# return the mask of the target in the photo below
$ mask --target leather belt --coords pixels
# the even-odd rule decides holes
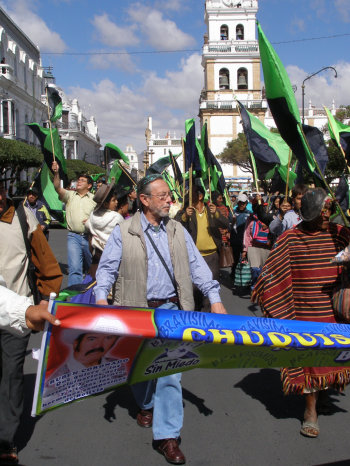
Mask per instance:
[[[80,236],[88,236],[88,233],[77,232],[71,231],[70,232]]]
[[[171,302],[174,303],[179,304],[179,298],[175,296],[165,299],[154,299],[147,301],[150,308],[155,308],[159,307],[163,304]]]

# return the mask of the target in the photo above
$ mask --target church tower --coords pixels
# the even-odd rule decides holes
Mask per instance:
[[[238,111],[236,107],[236,99],[241,101],[252,113],[263,119],[267,108],[266,100],[262,99],[260,71],[260,58],[256,28],[256,16],[258,9],[258,0],[205,0],[205,20],[207,27],[207,33],[204,37],[202,60],[202,65],[204,69],[204,87],[201,93],[199,117],[202,125],[206,122],[208,127],[209,144],[214,155],[221,153],[228,141],[237,138],[238,132],[243,132]],[[240,176],[235,166],[227,165],[224,169],[225,176]]]

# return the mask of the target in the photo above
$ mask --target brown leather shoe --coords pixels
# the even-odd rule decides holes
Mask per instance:
[[[184,455],[179,447],[179,441],[175,438],[170,438],[157,441],[158,445],[157,444],[157,449],[160,453],[164,455],[165,459],[172,464],[185,464],[186,460]]]
[[[152,427],[153,415],[153,411],[151,410],[146,410],[142,409],[138,412],[137,417],[137,424],[142,427],[144,428],[148,428]]]

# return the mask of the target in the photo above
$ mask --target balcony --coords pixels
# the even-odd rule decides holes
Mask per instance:
[[[156,146],[181,146],[182,144],[181,139],[174,139],[169,138],[165,139],[156,139],[150,140],[150,147],[151,145]]]
[[[226,53],[244,54],[255,55],[259,53],[259,47],[257,41],[231,41],[210,41],[210,43],[203,46],[203,54],[222,54]]]
[[[12,80],[14,80],[13,68],[10,65],[6,64],[0,64],[0,75],[7,79]]]
[[[236,100],[227,100],[213,101],[203,100],[200,104],[200,110],[207,109],[235,110],[237,106]],[[247,109],[267,109],[267,100],[239,100]]]

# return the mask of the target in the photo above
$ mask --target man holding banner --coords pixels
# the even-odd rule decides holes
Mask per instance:
[[[201,256],[189,234],[181,224],[169,218],[169,211],[171,203],[171,194],[167,185],[160,174],[147,176],[139,181],[137,191],[142,212],[136,212],[134,216],[115,228],[105,247],[96,276],[97,284],[95,291],[97,304],[107,304],[107,297],[113,285],[113,300],[116,305],[137,307],[194,310],[192,282],[210,299],[212,312],[225,314],[226,312],[219,295],[219,283],[212,278],[210,270]],[[183,407],[181,383],[181,374],[168,375],[157,380],[138,384],[133,387],[134,396],[141,409],[137,417],[138,424],[143,427],[153,427],[154,447],[172,464],[185,464],[185,457],[179,447],[179,438],[183,420]]]

